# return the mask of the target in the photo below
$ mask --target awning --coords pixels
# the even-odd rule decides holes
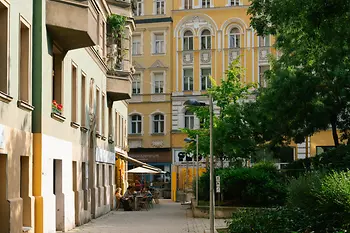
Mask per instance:
[[[139,167],[132,169],[126,172],[131,173],[147,174],[156,174],[160,172],[152,170],[142,167]]]
[[[150,165],[146,163],[140,161],[130,157],[126,154],[124,153],[120,153],[123,151],[118,151],[116,147],[116,157],[120,157],[131,163],[138,165],[147,169],[154,171],[158,173],[165,173],[165,172],[158,168]]]

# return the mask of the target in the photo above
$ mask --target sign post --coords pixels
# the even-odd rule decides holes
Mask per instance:
[[[218,195],[218,205],[220,205],[221,198],[220,189],[220,176],[216,176],[216,192]]]

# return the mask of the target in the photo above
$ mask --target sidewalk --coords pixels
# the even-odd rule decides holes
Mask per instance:
[[[125,212],[123,210],[113,211],[108,214],[85,225],[79,227],[69,232],[100,233],[203,233],[205,229],[209,229],[209,219],[196,219],[192,218],[192,213],[188,206],[184,206],[179,203],[175,203],[170,200],[160,200],[160,205],[154,205],[154,208],[149,210]],[[226,227],[225,220],[219,219],[215,222],[216,227]]]

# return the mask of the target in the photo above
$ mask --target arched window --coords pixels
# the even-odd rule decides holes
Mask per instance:
[[[235,28],[232,28],[229,34],[229,48],[240,48],[240,30],[238,28],[234,27]]]
[[[207,30],[203,30],[201,36],[201,49],[211,49],[211,36],[210,31],[206,29]]]
[[[153,116],[153,133],[164,133],[164,115],[160,114],[157,114]]]
[[[187,110],[185,113],[185,128],[192,129],[194,128],[194,114],[190,111]]]
[[[142,131],[142,117],[140,115],[136,114],[131,116],[131,134],[140,134]]]
[[[191,31],[187,31],[184,33],[183,42],[183,50],[193,50],[193,33]]]

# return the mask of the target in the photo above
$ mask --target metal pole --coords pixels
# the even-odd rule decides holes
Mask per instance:
[[[199,154],[198,150],[199,146],[199,138],[197,134],[196,136],[196,157],[197,155],[196,160],[196,206],[198,206],[198,200],[199,202],[198,195],[198,191],[199,183],[198,185],[199,179],[199,160],[198,158]]]
[[[186,203],[187,199],[187,191],[188,181],[189,176],[188,172],[189,174],[188,169],[189,162],[187,161],[186,162],[186,178],[185,193],[185,199],[184,203]],[[186,160],[187,160],[187,156],[186,155]]]
[[[214,177],[213,179],[214,173],[213,154],[213,102],[212,97],[213,96],[209,95],[209,100],[210,104],[209,108],[210,114],[210,233],[214,233],[214,228],[215,214],[214,216],[215,211],[215,207],[214,200],[215,202],[214,195]]]

